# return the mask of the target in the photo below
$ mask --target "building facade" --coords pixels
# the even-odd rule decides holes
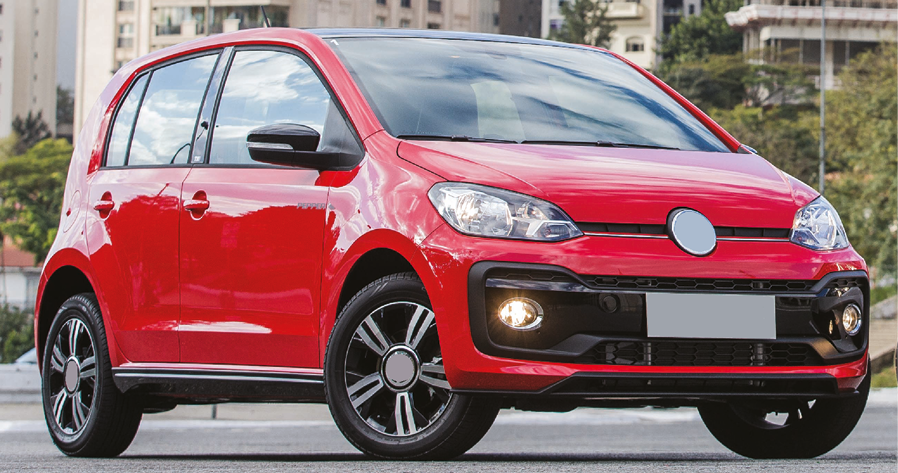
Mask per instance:
[[[701,10],[701,0],[597,0],[608,6],[607,17],[618,26],[611,39],[610,50],[620,54],[642,67],[653,68],[660,59],[655,52],[661,35],[669,32],[672,26],[679,22],[682,18],[699,14]],[[541,36],[546,38],[563,25],[564,19],[561,7],[567,0],[542,0],[542,13]]]
[[[763,62],[787,61],[815,65],[820,65],[821,27],[823,9],[819,0],[746,0],[745,5],[737,11],[725,14],[729,26],[744,33],[744,52],[756,61]],[[882,42],[896,42],[898,38],[898,0],[828,0],[825,6],[826,20],[825,77],[827,89],[839,86],[835,74],[860,52],[872,49]],[[819,89],[819,74],[815,80]]]
[[[79,0],[75,106],[76,138],[80,126],[94,102],[116,70],[129,61],[154,50],[206,35],[208,30],[211,34],[264,26],[260,6],[264,6],[272,26],[307,27],[383,27],[488,32],[498,32],[499,0]]]
[[[499,25],[499,33],[502,34],[537,38],[542,37],[542,30],[541,32],[543,0],[500,0],[499,5],[498,21]]]
[[[53,131],[56,124],[56,52],[57,0],[0,0],[0,138],[9,135],[12,130],[12,122],[17,116],[24,117],[30,112],[34,114],[40,112],[43,119]]]

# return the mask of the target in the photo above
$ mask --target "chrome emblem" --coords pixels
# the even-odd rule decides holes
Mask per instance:
[[[683,251],[696,256],[705,256],[711,253],[716,247],[717,239],[715,229],[709,220],[701,213],[691,209],[682,208],[672,211],[668,218],[668,226],[670,237]]]

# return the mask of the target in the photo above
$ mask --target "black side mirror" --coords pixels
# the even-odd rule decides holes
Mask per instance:
[[[340,150],[318,149],[321,137],[317,131],[307,126],[298,124],[275,124],[264,126],[251,130],[247,137],[247,149],[252,160],[264,163],[321,170],[338,170],[351,169],[358,160],[354,155]]]

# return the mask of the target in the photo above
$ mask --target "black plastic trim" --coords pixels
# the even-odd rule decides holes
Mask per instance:
[[[113,368],[113,376],[116,386],[123,392],[175,398],[194,402],[214,400],[218,402],[238,401],[247,402],[294,402],[298,401],[317,402],[325,402],[324,392],[323,375],[296,374],[260,371],[176,369],[150,368]]]

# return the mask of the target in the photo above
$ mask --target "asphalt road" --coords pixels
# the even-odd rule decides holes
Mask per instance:
[[[890,390],[873,399],[855,431],[838,449],[818,459],[799,461],[758,461],[745,459],[727,451],[707,432],[694,409],[579,410],[566,414],[523,413],[505,410],[489,433],[472,451],[453,462],[371,462],[348,444],[330,420],[324,406],[221,406],[217,420],[209,419],[209,406],[180,408],[168,414],[146,416],[134,443],[121,458],[104,460],[66,458],[55,449],[42,422],[34,418],[38,407],[0,409],[0,471],[122,472],[127,471],[257,471],[472,472],[663,471],[667,472],[738,471],[802,472],[807,471],[896,472],[898,445],[897,390]]]

